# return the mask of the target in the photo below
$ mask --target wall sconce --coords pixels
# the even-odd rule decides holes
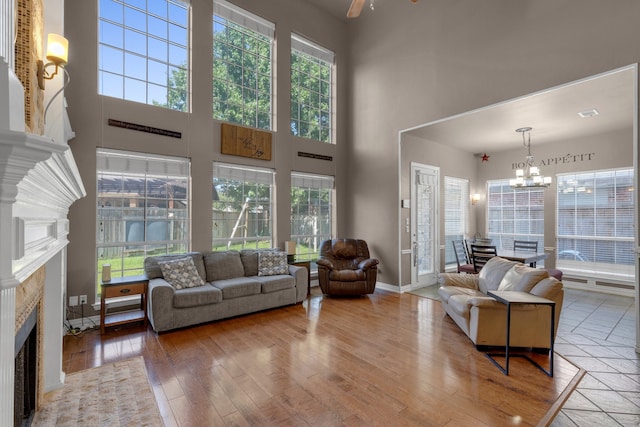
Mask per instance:
[[[46,57],[49,62],[45,65],[42,60],[37,60],[37,71],[38,85],[41,90],[45,90],[45,84],[44,80],[51,80],[58,72],[59,67],[63,67],[67,64],[68,56],[68,40],[60,35],[52,33],[48,34],[47,47],[47,53]],[[51,66],[55,66],[53,73],[48,73],[47,70]]]
[[[477,203],[480,199],[480,194],[476,194],[478,193],[474,194],[473,193],[471,200],[472,205],[476,205]]]

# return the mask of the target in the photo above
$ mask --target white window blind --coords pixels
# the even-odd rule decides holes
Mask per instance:
[[[620,280],[633,280],[635,275],[634,234],[634,200],[633,169],[624,169],[606,170],[557,175],[557,264],[560,269],[578,274],[588,274],[608,278],[614,277]]]
[[[248,12],[224,0],[216,0],[214,3],[214,14],[228,20],[240,25],[252,31],[259,33],[268,38],[273,39],[275,35],[275,24]]]
[[[334,54],[333,52],[318,45],[303,37],[296,34],[292,34],[291,39],[291,49],[308,55],[321,60],[328,64],[333,64],[334,60]]]
[[[513,249],[513,240],[537,241],[539,250],[544,247],[544,188],[523,189],[515,190],[510,187],[509,180],[491,180],[487,182],[487,224],[488,236],[499,249]]]
[[[468,231],[468,225],[469,203],[470,198],[469,193],[469,180],[460,178],[444,176],[444,218],[445,240],[445,265],[455,264],[456,260],[453,248],[451,241],[464,239]]]

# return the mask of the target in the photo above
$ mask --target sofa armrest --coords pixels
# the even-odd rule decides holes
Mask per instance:
[[[162,331],[172,329],[173,319],[173,299],[175,288],[162,278],[150,279],[148,286],[147,311],[147,315],[154,331]]]
[[[304,300],[307,296],[308,290],[308,280],[309,274],[306,268],[301,266],[289,265],[289,274],[294,277],[295,281],[296,291],[296,302],[300,302]]]
[[[318,259],[316,262],[316,263],[319,267],[323,267],[328,269],[333,271],[334,267],[332,263],[332,262],[326,259]]]
[[[454,273],[439,273],[438,284],[441,286],[454,286],[471,289],[478,290],[478,275]]]
[[[365,259],[358,264],[358,268],[362,270],[366,270],[373,267],[377,266],[379,264],[379,260],[377,259]]]

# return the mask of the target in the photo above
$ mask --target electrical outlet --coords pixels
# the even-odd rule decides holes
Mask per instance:
[[[69,305],[70,307],[77,306],[78,304],[78,296],[70,296],[69,299]]]
[[[87,303],[87,295],[80,295],[79,300],[80,305],[88,304]]]

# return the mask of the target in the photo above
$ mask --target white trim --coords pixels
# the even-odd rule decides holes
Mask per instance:
[[[224,0],[216,0],[214,3],[214,15],[218,16],[228,21],[232,22],[269,38],[273,41],[275,33],[275,24],[267,20],[249,12]]]

